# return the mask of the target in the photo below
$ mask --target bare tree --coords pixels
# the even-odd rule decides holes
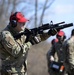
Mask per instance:
[[[37,10],[38,4],[38,0],[36,0],[35,3],[35,25],[37,28]]]
[[[43,10],[41,16],[39,25],[42,25],[43,21],[44,14],[47,8],[48,10],[52,4],[55,0],[50,0],[50,2],[48,6],[47,5],[47,4],[49,0],[46,0],[44,5]]]
[[[29,24],[29,23],[35,26],[36,27],[40,25],[42,24],[42,22],[45,10],[48,9],[49,9],[49,8],[53,2],[55,0],[45,0],[45,1],[44,5],[40,3],[38,3],[38,0],[31,0],[33,1],[27,0],[0,0],[0,30],[2,30],[4,26],[6,26],[9,21],[9,17],[11,13],[11,12],[20,11],[24,13],[26,14],[24,15],[28,14],[26,15],[30,14],[30,18],[29,16],[30,22],[26,23]],[[41,18],[38,18],[38,13],[40,10],[44,10],[42,12]],[[48,2],[50,2],[48,6],[47,5]],[[40,21],[39,25],[38,25],[38,21]],[[32,10],[33,13],[30,13]],[[34,11],[35,9],[35,12],[33,12]],[[33,8],[30,8],[31,7]],[[40,16],[39,15],[39,17],[40,17]],[[35,23],[34,24],[34,22],[35,22]]]
[[[0,0],[0,29],[1,31],[3,27],[6,26],[7,23],[10,15],[12,11],[13,12],[17,10],[17,6],[22,3],[26,1],[24,0]]]

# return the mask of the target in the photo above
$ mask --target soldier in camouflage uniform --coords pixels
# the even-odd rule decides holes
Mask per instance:
[[[68,75],[74,75],[74,30],[73,28],[71,35],[71,36],[64,44],[64,48],[66,56],[67,57],[65,63],[66,61]]]
[[[54,61],[63,63],[65,59],[65,56],[63,48],[63,44],[65,40],[66,37],[64,32],[63,31],[59,31],[56,36],[56,37],[58,40],[53,43],[51,48],[50,49],[47,53],[47,59],[48,63],[47,61],[48,65],[48,71],[49,75],[58,75],[62,74],[62,75],[67,75],[65,74],[64,74],[65,72],[64,73],[60,73],[51,69],[50,67],[50,63]]]
[[[27,38],[27,36],[25,35],[21,35],[21,37],[17,39],[14,38],[14,35],[22,32],[26,30],[26,28],[24,26],[27,21],[28,21],[21,12],[16,12],[12,14],[11,14],[10,18],[10,22],[5,29],[0,32],[0,58],[2,62],[1,61],[2,65],[1,63],[0,68],[1,75],[26,75],[27,67],[27,59],[26,61],[27,57],[27,54],[29,49],[32,44],[33,43],[29,42],[33,40],[34,44],[35,44],[35,42],[36,42],[40,43],[39,42],[41,38],[41,41],[46,40],[49,36],[54,35],[58,32],[55,30],[49,30],[48,32],[41,35],[38,37],[37,41],[36,41],[34,42],[34,39],[35,38],[30,37],[28,41],[26,42],[25,42]],[[40,36],[40,38],[39,40],[39,38]],[[43,37],[44,36],[46,37]]]

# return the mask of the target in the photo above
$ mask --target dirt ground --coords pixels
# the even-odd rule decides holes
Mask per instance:
[[[31,47],[31,48],[28,54],[28,75],[50,75],[48,73],[47,62],[46,58],[46,54],[50,47],[50,44],[46,42],[41,42],[41,43]]]

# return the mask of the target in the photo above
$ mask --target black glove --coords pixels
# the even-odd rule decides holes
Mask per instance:
[[[55,29],[51,29],[48,31],[48,35],[54,36],[57,32],[58,31],[54,28]]]
[[[37,44],[41,42],[41,38],[37,36],[30,36],[29,41],[30,41],[32,45]]]

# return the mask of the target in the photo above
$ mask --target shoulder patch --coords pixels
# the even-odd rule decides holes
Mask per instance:
[[[5,38],[11,36],[11,33],[8,31],[2,31],[2,38]]]
[[[2,38],[3,42],[4,42],[14,45],[14,39],[10,32],[8,31],[3,31],[2,34]]]

